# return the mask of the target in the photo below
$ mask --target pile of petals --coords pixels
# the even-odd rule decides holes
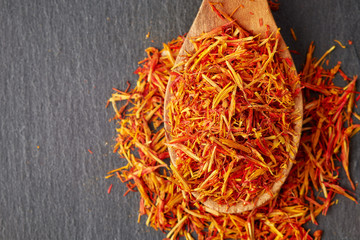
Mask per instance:
[[[116,177],[129,188],[124,194],[140,194],[139,217],[146,215],[146,225],[162,231],[166,232],[166,239],[176,239],[183,235],[187,239],[321,239],[321,230],[311,233],[302,226],[310,221],[316,224],[316,217],[320,214],[326,215],[329,207],[333,205],[336,194],[341,194],[356,202],[352,193],[339,186],[339,171],[345,171],[352,186],[354,186],[349,175],[349,139],[360,130],[360,125],[353,122],[360,117],[352,111],[356,101],[356,77],[349,78],[340,70],[341,62],[331,68],[326,68],[324,57],[318,61],[313,58],[314,45],[310,46],[305,66],[300,75],[304,98],[304,119],[302,136],[295,164],[277,197],[261,207],[241,214],[223,214],[206,208],[189,194],[183,194],[178,182],[169,167],[168,153],[163,125],[165,89],[184,38],[180,37],[164,45],[161,51],[154,48],[147,48],[147,58],[140,62],[140,66],[135,72],[139,77],[133,89],[122,91],[116,89],[107,103],[113,106],[115,113],[113,120],[117,125],[117,133],[114,151],[120,155],[122,166],[109,172],[107,177]],[[346,87],[339,87],[333,84],[334,77],[345,79]]]

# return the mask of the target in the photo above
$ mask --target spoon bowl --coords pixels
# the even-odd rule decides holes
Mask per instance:
[[[228,15],[232,14],[231,18],[236,20],[239,25],[254,35],[265,36],[266,31],[276,32],[278,28],[271,13],[267,0],[243,1],[245,0],[222,0],[222,6],[217,5],[222,12]],[[175,63],[175,66],[184,60],[187,53],[194,52],[194,47],[190,41],[191,38],[198,36],[202,33],[208,32],[215,28],[223,25],[229,21],[221,18],[214,12],[207,0],[204,0],[184,42]],[[239,213],[251,210],[264,204],[278,194],[290,171],[293,165],[292,161],[289,161],[287,168],[283,170],[282,175],[273,185],[271,189],[271,193],[267,192],[259,196],[256,201],[249,204],[238,203],[231,206],[223,205],[219,204],[210,198],[203,202],[205,206],[219,212],[228,213]],[[296,150],[290,153],[290,158],[294,160],[299,143],[301,134],[303,109],[302,96],[300,92],[295,99],[295,110],[302,116],[295,124],[295,134],[292,140],[295,144]],[[167,142],[171,141],[171,127],[168,123],[169,119],[167,107],[172,96],[170,88],[174,79],[170,78],[167,87],[165,98],[165,127]],[[282,37],[280,35],[279,45],[280,53],[280,57],[293,60]],[[176,154],[174,149],[169,147],[170,158],[173,165],[176,166]],[[193,191],[192,193],[195,197],[199,197],[199,193]],[[233,14],[231,13],[237,9]]]

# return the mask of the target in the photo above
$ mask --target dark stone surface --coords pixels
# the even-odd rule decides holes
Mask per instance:
[[[144,222],[137,224],[138,197],[135,193],[123,198],[125,187],[114,179],[104,180],[106,172],[123,164],[112,151],[113,138],[115,134],[114,124],[107,121],[112,115],[112,110],[104,108],[113,86],[124,90],[126,81],[135,83],[136,78],[132,73],[136,68],[137,62],[145,56],[144,49],[149,46],[161,47],[161,42],[166,42],[188,30],[196,14],[200,1],[183,0],[179,1],[149,0],[108,0],[104,1],[86,0],[69,1],[65,0],[0,0],[0,207],[0,239],[162,239],[165,235],[145,226]],[[344,71],[351,75],[360,73],[360,2],[356,0],[341,1],[333,0],[282,0],[279,11],[275,13],[275,17],[285,39],[292,49],[299,51],[302,55],[294,56],[297,65],[300,70],[308,44],[314,39],[317,47],[315,55],[319,57],[338,40],[345,44],[349,39],[355,43],[346,49],[337,48],[330,57],[331,63],[342,61]],[[319,217],[319,229],[325,229],[324,239],[360,239],[360,206],[339,196],[339,203],[330,209],[327,218]],[[355,183],[360,181],[359,148],[359,135],[352,140],[350,169]],[[290,27],[294,28],[298,38],[296,42],[291,38]],[[115,183],[111,194],[105,193],[110,183]],[[151,32],[150,39],[144,39],[147,32]],[[350,187],[344,178],[343,187]],[[359,187],[355,193],[359,199]]]

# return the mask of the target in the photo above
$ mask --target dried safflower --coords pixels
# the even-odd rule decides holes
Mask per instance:
[[[314,46],[310,45],[306,63],[301,75],[301,83],[304,95],[304,121],[301,142],[295,165],[292,169],[278,196],[267,204],[253,211],[240,214],[222,214],[207,208],[182,193],[172,172],[168,172],[153,156],[163,160],[168,156],[164,130],[159,123],[163,121],[163,112],[164,90],[162,86],[166,85],[183,39],[179,38],[165,45],[162,52],[150,47],[147,51],[148,55],[136,72],[139,76],[137,84],[132,90],[122,92],[116,91],[110,101],[114,107],[121,101],[129,102],[128,107],[120,111],[118,107],[114,108],[115,116],[118,126],[115,150],[125,161],[124,166],[109,172],[109,176],[114,175],[129,188],[124,195],[137,191],[140,195],[139,216],[147,215],[146,225],[169,232],[171,240],[183,235],[187,239],[208,239],[320,239],[322,233],[319,229],[312,234],[302,226],[308,221],[316,222],[316,217],[320,214],[326,214],[330,206],[334,205],[335,194],[342,194],[355,201],[350,192],[339,186],[338,168],[335,162],[340,162],[344,169],[348,168],[349,139],[360,130],[360,125],[354,123],[356,114],[352,111],[359,97],[355,97],[356,76],[351,78],[341,73],[340,63],[327,70],[313,56]],[[333,80],[338,73],[348,85],[344,88],[334,85]],[[146,154],[135,147],[135,141],[147,146],[144,151],[151,150],[152,154]],[[157,128],[150,127],[150,133],[144,122],[149,126],[157,125]],[[153,91],[150,101],[146,96]],[[322,129],[319,137],[318,128]],[[224,125],[228,120],[222,119]],[[209,110],[212,103],[208,102]],[[138,155],[133,152],[134,147]],[[208,150],[214,152],[216,148]],[[317,144],[312,143],[315,139]]]

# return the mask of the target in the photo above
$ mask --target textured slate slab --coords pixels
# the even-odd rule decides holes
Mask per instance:
[[[161,47],[161,43],[168,41],[180,34],[184,34],[189,28],[201,1],[125,0],[89,1],[43,0],[24,1],[16,0],[0,0],[0,195],[0,239],[162,239],[165,235],[145,226],[137,223],[138,198],[134,193],[122,198],[125,187],[117,183],[115,179],[107,180],[103,178],[106,172],[121,165],[121,161],[112,151],[113,138],[115,134],[113,123],[107,122],[112,115],[111,110],[103,108],[114,87],[124,89],[127,81],[135,84],[136,78],[132,73],[136,68],[137,62],[145,56],[144,49],[149,46]],[[288,1],[280,0],[280,10],[274,15],[289,46],[303,54],[312,40],[316,41],[316,55],[320,56],[334,44],[333,40],[337,39],[344,43],[351,40],[355,43],[346,49],[337,48],[330,58],[332,63],[340,59],[343,63],[343,70],[350,74],[360,74],[360,2],[356,0],[341,1],[331,0]],[[319,217],[319,229],[325,229],[324,239],[360,239],[360,206],[339,196],[339,204],[331,208],[326,218]],[[355,183],[360,181],[359,148],[360,139],[358,135],[352,142],[350,169]],[[304,59],[304,55],[294,56],[299,70]],[[291,38],[289,27],[293,27],[298,37],[296,42]],[[114,186],[110,196],[105,192],[112,182]],[[147,32],[151,32],[150,39],[144,39]],[[350,187],[344,180],[343,186]],[[359,198],[360,189],[355,194]]]

